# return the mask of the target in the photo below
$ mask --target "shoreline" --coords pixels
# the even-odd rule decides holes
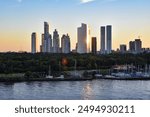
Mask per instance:
[[[93,78],[63,78],[65,79],[57,78],[50,79],[48,78],[32,78],[28,79],[24,78],[16,78],[18,79],[14,78],[15,79],[11,78],[0,78],[0,82],[26,82],[39,81],[82,81],[93,80]]]
[[[146,81],[150,80],[150,78],[109,78],[101,77],[103,78],[98,78],[86,77],[88,78],[84,77],[86,78],[63,78],[65,79],[57,78],[50,79],[46,78],[32,78],[28,79],[24,78],[0,78],[0,82],[28,82],[41,81],[42,82],[47,81],[51,82],[56,81],[54,82],[63,81],[85,81],[100,80],[113,80],[128,81],[138,81],[136,80],[142,81]]]

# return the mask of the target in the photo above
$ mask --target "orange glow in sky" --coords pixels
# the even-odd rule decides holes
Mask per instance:
[[[50,34],[53,34],[54,29],[57,29],[61,38],[62,35],[68,33],[71,39],[71,48],[74,49],[76,45],[77,39],[77,27],[81,25],[81,23],[85,23],[89,25],[90,29],[91,37],[97,37],[97,45],[98,51],[100,48],[100,26],[108,25],[112,25],[112,29],[113,31],[112,36],[113,41],[112,46],[114,50],[118,49],[120,44],[127,44],[131,41],[139,37],[140,36],[143,43],[143,47],[150,48],[150,21],[149,23],[150,15],[150,1],[148,0],[115,0],[117,1],[99,0],[91,1],[87,3],[82,2],[80,5],[81,0],[58,0],[60,1],[52,0],[22,0],[21,2],[17,2],[17,0],[4,0],[0,2],[1,5],[0,10],[5,12],[0,13],[0,52],[14,51],[18,52],[19,51],[24,51],[31,52],[31,36],[32,32],[37,32],[38,44],[37,42],[38,48],[38,52],[41,42],[41,35],[44,31],[44,24],[43,26],[44,21],[48,22],[50,26]]]

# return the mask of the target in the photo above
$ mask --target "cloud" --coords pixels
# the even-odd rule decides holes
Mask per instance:
[[[99,0],[80,0],[80,3],[83,4],[91,2],[97,1]],[[100,0],[98,1],[107,2],[115,2],[119,0]]]
[[[96,0],[79,0],[81,4],[83,4],[95,1]],[[24,0],[15,0],[20,3]],[[58,2],[60,0],[53,0]]]
[[[94,0],[80,0],[82,4],[92,2],[96,0]]]

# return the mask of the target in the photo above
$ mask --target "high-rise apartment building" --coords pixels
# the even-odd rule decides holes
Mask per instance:
[[[49,53],[53,51],[51,50],[52,48],[52,39],[50,34],[49,33],[49,24],[46,22],[44,22],[44,41],[43,50],[44,48],[43,52],[48,52]]]
[[[60,53],[60,41],[58,31],[55,29],[53,33],[53,53]]]
[[[135,39],[135,53],[141,53],[142,49],[142,41],[139,39]]]
[[[120,45],[120,52],[123,53],[127,52],[127,46],[125,44],[121,44],[123,45]]]
[[[106,54],[104,53],[110,54],[112,51],[112,26],[111,25],[107,25],[105,28],[105,26],[101,26],[101,27],[100,31],[101,29],[100,36],[101,40],[100,38],[101,45],[100,43],[101,47],[100,52],[102,54]]]
[[[34,53],[32,54],[36,53],[36,47],[37,37],[35,31],[33,34],[32,32],[31,39],[31,53]]]
[[[61,45],[62,53],[70,53],[70,38],[68,34],[67,35],[63,35],[61,39]]]
[[[105,39],[105,35],[106,37],[105,32],[105,26],[102,26],[101,29],[101,36],[100,34],[101,40],[100,38],[101,43],[100,46],[101,44],[101,49],[100,50],[101,54],[104,54],[105,52],[106,47],[105,49],[105,41],[106,43]]]
[[[139,39],[135,39],[135,41],[130,41],[129,44],[129,51],[132,53],[141,53],[142,51],[142,41]]]
[[[92,51],[90,51],[94,54],[98,53],[97,52],[97,38],[96,37],[92,37],[91,43],[91,47]]]
[[[106,28],[106,35],[107,47],[106,46],[107,50],[106,48],[107,54],[110,54],[112,51],[112,26],[111,25],[107,25]]]
[[[135,41],[130,41],[129,44],[129,50],[131,53],[135,51]]]
[[[40,52],[44,52],[44,34],[42,34],[41,37],[41,43],[40,48]]]
[[[80,26],[77,30],[78,43],[77,48],[77,52],[82,54],[83,53],[89,53],[90,51],[90,32],[89,28],[87,24],[83,24],[82,22],[81,28]]]

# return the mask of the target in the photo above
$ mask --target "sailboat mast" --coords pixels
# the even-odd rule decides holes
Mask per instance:
[[[51,66],[49,64],[49,75],[51,75]]]
[[[74,65],[75,72],[75,76],[76,74],[76,70],[77,64],[77,60],[75,58],[75,67]]]

